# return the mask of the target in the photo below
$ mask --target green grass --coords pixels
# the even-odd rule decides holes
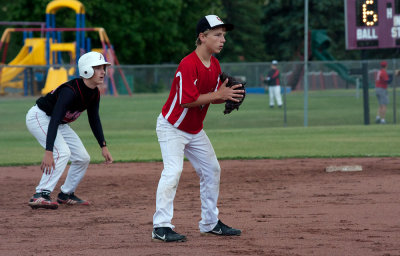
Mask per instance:
[[[400,152],[396,149],[400,142],[397,124],[377,125],[373,124],[377,106],[372,89],[370,93],[370,113],[371,125],[363,125],[363,106],[362,97],[356,99],[354,90],[330,90],[325,91],[312,91],[309,95],[308,127],[303,127],[304,118],[303,103],[304,95],[300,92],[294,92],[287,95],[287,122],[285,127],[283,109],[268,109],[267,95],[249,94],[240,110],[227,115],[222,114],[223,105],[211,105],[205,122],[205,130],[210,138],[219,159],[291,158],[296,157],[344,157],[399,156]],[[106,139],[111,153],[116,161],[161,161],[161,155],[155,131],[156,120],[168,94],[162,94],[137,94],[132,97],[124,96],[116,97],[108,96],[102,97],[100,113]],[[0,166],[37,164],[41,162],[43,151],[35,139],[26,129],[25,120],[26,111],[34,104],[36,97],[3,98],[0,101]],[[98,145],[88,125],[86,113],[71,125],[81,138],[91,156],[92,162],[102,162],[102,157]],[[391,105],[386,116],[389,123],[393,123]]]

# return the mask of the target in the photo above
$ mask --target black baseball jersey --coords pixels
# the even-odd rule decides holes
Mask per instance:
[[[280,75],[280,73],[278,69],[272,69],[268,72],[267,77],[267,84],[270,86],[280,85],[280,79],[279,81]]]
[[[46,95],[39,98],[36,102],[37,106],[49,116],[51,117],[47,133],[46,146],[46,150],[52,151],[57,133],[57,131],[59,124],[66,124],[75,121],[85,109],[87,111],[89,123],[93,133],[101,147],[106,145],[105,143],[102,126],[100,121],[99,112],[100,93],[97,87],[94,90],[86,86],[81,78],[77,78],[69,81],[61,85],[51,92]]]

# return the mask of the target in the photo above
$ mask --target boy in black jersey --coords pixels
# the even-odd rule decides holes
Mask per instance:
[[[101,148],[103,156],[107,163],[112,163],[113,159],[106,145],[99,115],[99,109],[100,93],[98,86],[103,84],[107,66],[112,64],[105,61],[104,57],[101,53],[95,52],[90,52],[81,56],[78,62],[79,73],[81,78],[71,80],[61,85],[51,92],[37,100],[35,105],[28,112],[26,118],[26,124],[28,129],[32,134],[45,149],[45,153],[41,165],[41,169],[43,174],[38,186],[36,188],[36,192],[30,200],[29,204],[33,209],[38,208],[57,209],[59,204],[78,205],[89,205],[90,203],[77,197],[74,193],[78,185],[84,176],[90,161],[90,157],[77,134],[72,130],[68,123],[75,121],[85,109],[87,110],[88,120],[93,133]],[[50,194],[54,189],[58,181],[65,169],[68,161],[72,161],[65,181],[57,198],[57,202],[51,201]]]
[[[269,100],[269,104],[270,108],[274,108],[275,103],[274,100],[275,99],[278,106],[280,109],[282,106],[282,98],[281,94],[280,77],[280,72],[278,68],[277,69],[278,62],[274,59],[271,64],[271,68],[268,73],[266,77],[267,87],[268,85]]]

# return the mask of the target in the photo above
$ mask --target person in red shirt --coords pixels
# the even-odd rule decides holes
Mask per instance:
[[[156,130],[161,150],[164,167],[158,185],[156,196],[156,210],[153,217],[152,241],[173,242],[186,241],[186,237],[174,231],[174,227],[171,223],[173,215],[173,201],[175,197],[176,191],[183,168],[184,156],[191,162],[200,179],[201,219],[199,226],[201,234],[230,235],[240,235],[242,231],[230,227],[221,222],[218,217],[217,203],[219,192],[220,174],[221,170],[216,155],[208,137],[203,129],[203,121],[209,107],[210,103],[223,103],[227,100],[238,101],[244,91],[235,89],[243,86],[241,84],[226,88],[227,81],[220,81],[219,76],[222,72],[218,61],[213,55],[221,52],[226,41],[225,36],[226,32],[233,29],[233,24],[225,24],[217,15],[208,15],[200,19],[197,25],[197,31],[196,49],[191,53],[182,59],[176,71],[169,96],[157,120]]]
[[[387,62],[383,60],[380,64],[381,68],[378,72],[376,78],[375,85],[375,89],[376,95],[378,102],[379,105],[376,118],[376,123],[380,124],[384,124],[386,123],[385,118],[387,107],[389,100],[387,88],[390,81],[389,75],[388,75],[386,70],[387,66]]]

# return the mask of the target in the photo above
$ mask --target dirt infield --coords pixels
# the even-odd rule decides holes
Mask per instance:
[[[363,255],[400,255],[400,174],[398,158],[353,158],[349,159],[302,159],[235,161],[220,161],[222,169],[219,206],[221,220],[229,225],[242,229],[242,237],[199,236],[198,225],[200,218],[199,181],[190,164],[186,161],[175,201],[175,213],[173,222],[176,226],[176,231],[187,235],[188,241],[184,243],[151,243],[152,216],[155,208],[155,192],[163,163],[118,163],[110,165],[91,165],[76,194],[92,201],[93,205],[88,207],[74,207],[60,206],[58,210],[32,210],[27,204],[40,177],[39,166],[15,167],[0,167],[0,255],[199,255],[331,255]],[[341,172],[325,173],[327,165],[362,165],[363,172]],[[59,192],[59,185],[54,192],[53,197]]]

